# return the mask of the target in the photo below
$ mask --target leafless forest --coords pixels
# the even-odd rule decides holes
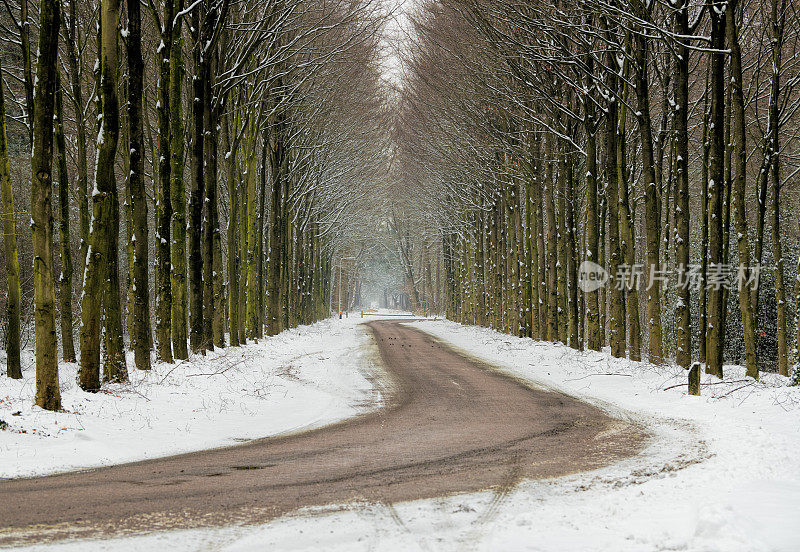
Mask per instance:
[[[771,370],[798,378],[800,197],[800,6],[790,0],[581,0],[576,2],[503,0],[420,0],[400,23],[391,4],[375,0],[146,0],[0,0],[0,176],[4,248],[2,340],[9,378],[35,369],[38,406],[60,410],[58,363],[78,361],[80,386],[88,392],[159,362],[170,363],[217,347],[236,346],[369,304],[425,312],[579,349],[609,349],[614,356],[691,367],[689,389],[696,392],[698,370],[722,376],[724,363],[746,364],[748,376]],[[35,365],[23,366],[24,351],[35,351]]]

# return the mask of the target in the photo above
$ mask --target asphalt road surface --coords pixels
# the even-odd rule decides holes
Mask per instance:
[[[598,468],[639,452],[647,436],[641,429],[614,419],[592,406],[562,394],[533,389],[457,352],[420,331],[403,325],[398,321],[376,321],[369,324],[390,381],[384,407],[366,415],[301,434],[252,441],[242,445],[93,470],[46,477],[0,481],[0,545],[63,539],[147,532],[166,529],[263,522],[301,507],[359,501],[389,503],[492,488],[503,493],[523,478],[547,478]]]

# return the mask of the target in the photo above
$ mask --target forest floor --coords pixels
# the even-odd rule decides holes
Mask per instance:
[[[562,346],[540,343],[444,321],[426,321],[413,324],[444,342],[532,386],[557,391],[588,402],[616,418],[646,431],[650,438],[638,455],[590,471],[545,479],[525,479],[486,490],[391,504],[370,500],[307,508],[265,524],[167,531],[110,540],[78,541],[28,547],[29,550],[208,550],[233,551],[264,550],[515,550],[636,551],[661,550],[716,551],[791,551],[800,540],[800,525],[795,521],[800,502],[800,472],[796,469],[800,451],[800,389],[788,387],[786,379],[766,373],[759,382],[746,379],[738,367],[728,367],[724,381],[705,375],[702,397],[686,396],[682,369],[611,359],[607,353],[579,353]],[[370,348],[365,333],[350,320],[325,322],[330,332],[355,332],[362,356]],[[369,387],[369,377],[363,377],[362,397],[383,394]],[[353,415],[365,406],[356,399],[357,406],[349,406]],[[302,334],[286,340],[303,340]],[[7,457],[0,463],[5,470]]]

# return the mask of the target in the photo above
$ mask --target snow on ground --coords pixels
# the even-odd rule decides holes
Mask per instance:
[[[579,353],[562,346],[540,343],[444,321],[425,321],[415,325],[466,352],[534,385],[563,391],[589,401],[619,417],[643,425],[654,437],[639,456],[596,471],[554,479],[523,482],[507,494],[489,491],[393,505],[353,504],[308,509],[261,526],[177,531],[114,540],[65,543],[28,550],[92,551],[97,550],[147,551],[170,548],[172,552],[201,550],[235,552],[270,550],[315,551],[430,550],[541,551],[653,551],[728,552],[795,551],[800,549],[800,469],[800,389],[787,387],[786,378],[765,374],[760,382],[746,381],[740,369],[729,367],[725,382],[704,375],[703,397],[685,396],[685,387],[671,387],[685,382],[684,370],[674,367],[659,367],[610,358],[607,353]]]
[[[120,463],[229,445],[251,439],[322,426],[378,407],[381,393],[372,383],[377,374],[367,331],[355,317],[340,321],[332,319],[295,329],[244,347],[228,348],[173,364],[155,364],[151,372],[137,371],[129,358],[130,383],[105,385],[98,394],[83,393],[76,384],[77,364],[63,364],[59,367],[63,412],[51,413],[34,406],[35,376],[32,353],[25,356],[23,380],[0,379],[0,427],[7,424],[0,434],[0,477],[30,476]]]

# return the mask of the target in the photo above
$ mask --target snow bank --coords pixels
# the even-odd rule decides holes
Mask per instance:
[[[32,353],[25,356],[23,380],[0,377],[0,419],[8,425],[0,433],[0,477],[31,476],[120,463],[235,444],[243,441],[316,427],[350,417],[379,406],[382,397],[372,381],[379,375],[373,362],[368,333],[356,318],[332,320],[297,328],[248,346],[223,349],[174,364],[155,364],[151,372],[136,371],[129,357],[130,383],[105,385],[98,394],[85,393],[76,385],[77,364],[61,364],[60,372],[63,412],[48,412],[34,406],[35,372]]]

